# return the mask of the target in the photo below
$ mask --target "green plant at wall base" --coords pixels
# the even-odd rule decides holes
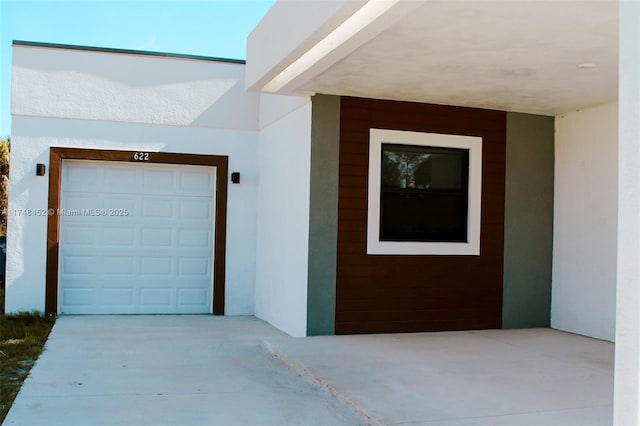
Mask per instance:
[[[1,139],[0,142],[0,217],[0,236],[5,236],[7,229],[7,216],[8,198],[9,176],[9,169],[10,147],[11,142],[9,136],[5,139]]]

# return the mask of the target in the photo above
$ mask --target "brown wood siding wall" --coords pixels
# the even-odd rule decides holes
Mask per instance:
[[[458,107],[343,97],[341,103],[336,300],[336,334],[432,331],[500,328],[502,307],[505,177],[506,112]],[[368,154],[369,128],[374,128],[478,136],[483,137],[481,256],[430,256],[366,255]]]

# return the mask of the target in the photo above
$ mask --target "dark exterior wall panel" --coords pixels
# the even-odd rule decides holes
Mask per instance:
[[[310,213],[309,237],[308,295],[307,300],[307,335],[331,335],[335,334],[337,222],[339,144],[340,132],[340,96],[317,95],[312,98]]]
[[[507,113],[507,123],[505,231],[503,328],[550,327],[550,318],[553,232],[554,163],[554,117],[514,113]]]
[[[404,102],[342,97],[340,109],[339,183],[335,330],[337,334],[429,331],[500,328],[502,324],[503,253],[504,237],[506,112]],[[375,128],[476,136],[483,137],[483,166],[481,256],[428,256],[366,255],[368,156],[370,128]]]

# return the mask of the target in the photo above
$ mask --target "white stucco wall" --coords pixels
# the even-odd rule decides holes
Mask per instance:
[[[555,153],[554,235],[551,320],[552,327],[593,337],[613,341],[615,336],[615,316],[617,247],[617,107],[617,103],[609,103],[604,105],[556,116]]]
[[[290,96],[267,94],[262,93],[260,97],[259,124],[259,128],[263,129],[281,119],[300,107],[301,107],[309,102],[309,98],[300,96]]]
[[[226,315],[252,314],[254,310],[256,231],[256,209],[258,182],[258,96],[244,92],[242,65],[172,58],[15,46],[14,55],[12,106],[13,120],[9,210],[47,208],[48,176],[35,177],[35,163],[48,164],[50,146],[122,150],[156,151],[229,156],[229,171],[242,172],[241,184],[228,186],[226,297]],[[24,310],[43,310],[45,301],[46,217],[9,217],[8,240],[6,308],[8,312]]]
[[[13,48],[12,97],[11,113],[15,115],[113,121],[243,130],[258,130],[258,95],[246,92],[244,88],[245,65],[238,64],[168,57],[23,46],[18,45]]]
[[[613,426],[640,425],[640,213],[640,119],[640,78],[640,57],[638,53],[640,46],[640,2],[623,1],[619,6],[619,123],[618,168],[618,247],[616,317],[616,336],[614,377]]]
[[[258,215],[257,240],[257,271],[255,298],[255,311],[256,315],[295,337],[306,336],[308,264],[310,166],[311,120],[311,104],[308,99],[304,104],[260,131]]]

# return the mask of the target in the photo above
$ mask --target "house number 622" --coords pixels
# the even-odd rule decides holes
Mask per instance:
[[[148,161],[149,159],[149,155],[151,155],[147,152],[136,152],[133,157],[135,161]]]

